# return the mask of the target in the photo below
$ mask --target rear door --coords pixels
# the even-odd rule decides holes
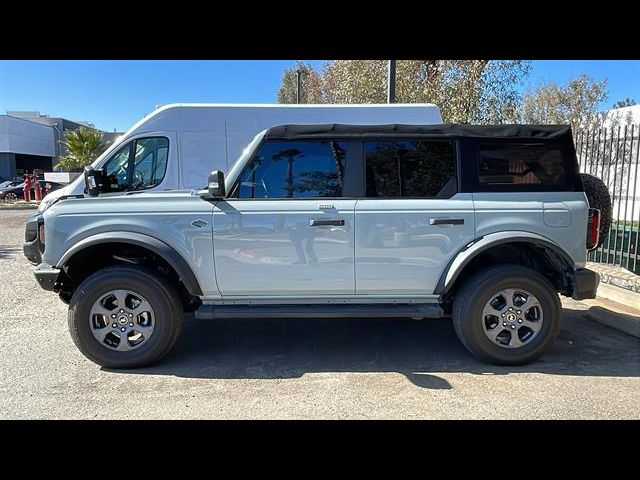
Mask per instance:
[[[365,195],[356,205],[355,220],[356,293],[384,295],[431,295],[446,264],[455,253],[474,238],[474,211],[471,193],[458,193],[457,142],[444,139],[407,138],[397,139],[365,140],[363,144],[364,157]]]
[[[238,182],[230,192],[230,197],[216,203],[213,216],[214,254],[218,286],[223,297],[309,296],[353,295],[355,290],[354,261],[354,212],[356,199],[350,196],[348,142],[327,140],[283,140],[269,139],[262,144],[240,174]]]

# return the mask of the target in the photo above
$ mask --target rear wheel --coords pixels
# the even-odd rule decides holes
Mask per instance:
[[[181,329],[182,306],[178,295],[172,285],[164,278],[152,270],[143,267],[113,266],[99,271],[87,278],[77,289],[70,300],[68,319],[70,333],[75,344],[86,357],[102,366],[114,368],[141,367],[156,363],[170,351],[178,337]]]
[[[477,272],[466,281],[455,296],[452,313],[454,327],[457,335],[465,347],[477,357],[490,363],[505,365],[516,365],[528,363],[538,358],[552,346],[559,333],[561,320],[561,306],[558,296],[552,284],[538,272],[520,265],[502,264]]]

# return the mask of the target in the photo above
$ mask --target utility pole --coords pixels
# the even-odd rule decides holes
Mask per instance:
[[[388,97],[387,99],[388,103],[395,103],[396,99],[395,91],[396,75],[396,60],[388,60]]]
[[[296,71],[297,86],[296,91],[296,103],[299,104],[301,103],[301,74],[304,72],[298,68]]]

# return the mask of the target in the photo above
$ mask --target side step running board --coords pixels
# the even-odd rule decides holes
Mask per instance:
[[[367,318],[382,317],[415,317],[438,318],[447,316],[438,304],[331,304],[305,305],[295,304],[291,305],[201,305],[194,314],[197,319],[240,318],[318,318],[363,317]]]

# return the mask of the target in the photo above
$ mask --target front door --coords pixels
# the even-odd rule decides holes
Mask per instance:
[[[216,203],[213,215],[214,251],[216,274],[219,289],[223,297],[268,297],[273,296],[330,297],[337,294],[353,295],[355,291],[354,258],[354,221],[355,199],[345,198],[346,168],[346,143],[328,140],[298,141],[266,140],[258,149],[241,174],[236,185],[229,193],[230,198]]]
[[[443,140],[407,139],[397,140],[365,141],[365,197],[358,201],[355,214],[356,236],[355,245],[356,267],[356,293],[375,295],[432,295],[441,273],[452,256],[474,238],[474,211],[471,193],[457,193],[455,142]]]

